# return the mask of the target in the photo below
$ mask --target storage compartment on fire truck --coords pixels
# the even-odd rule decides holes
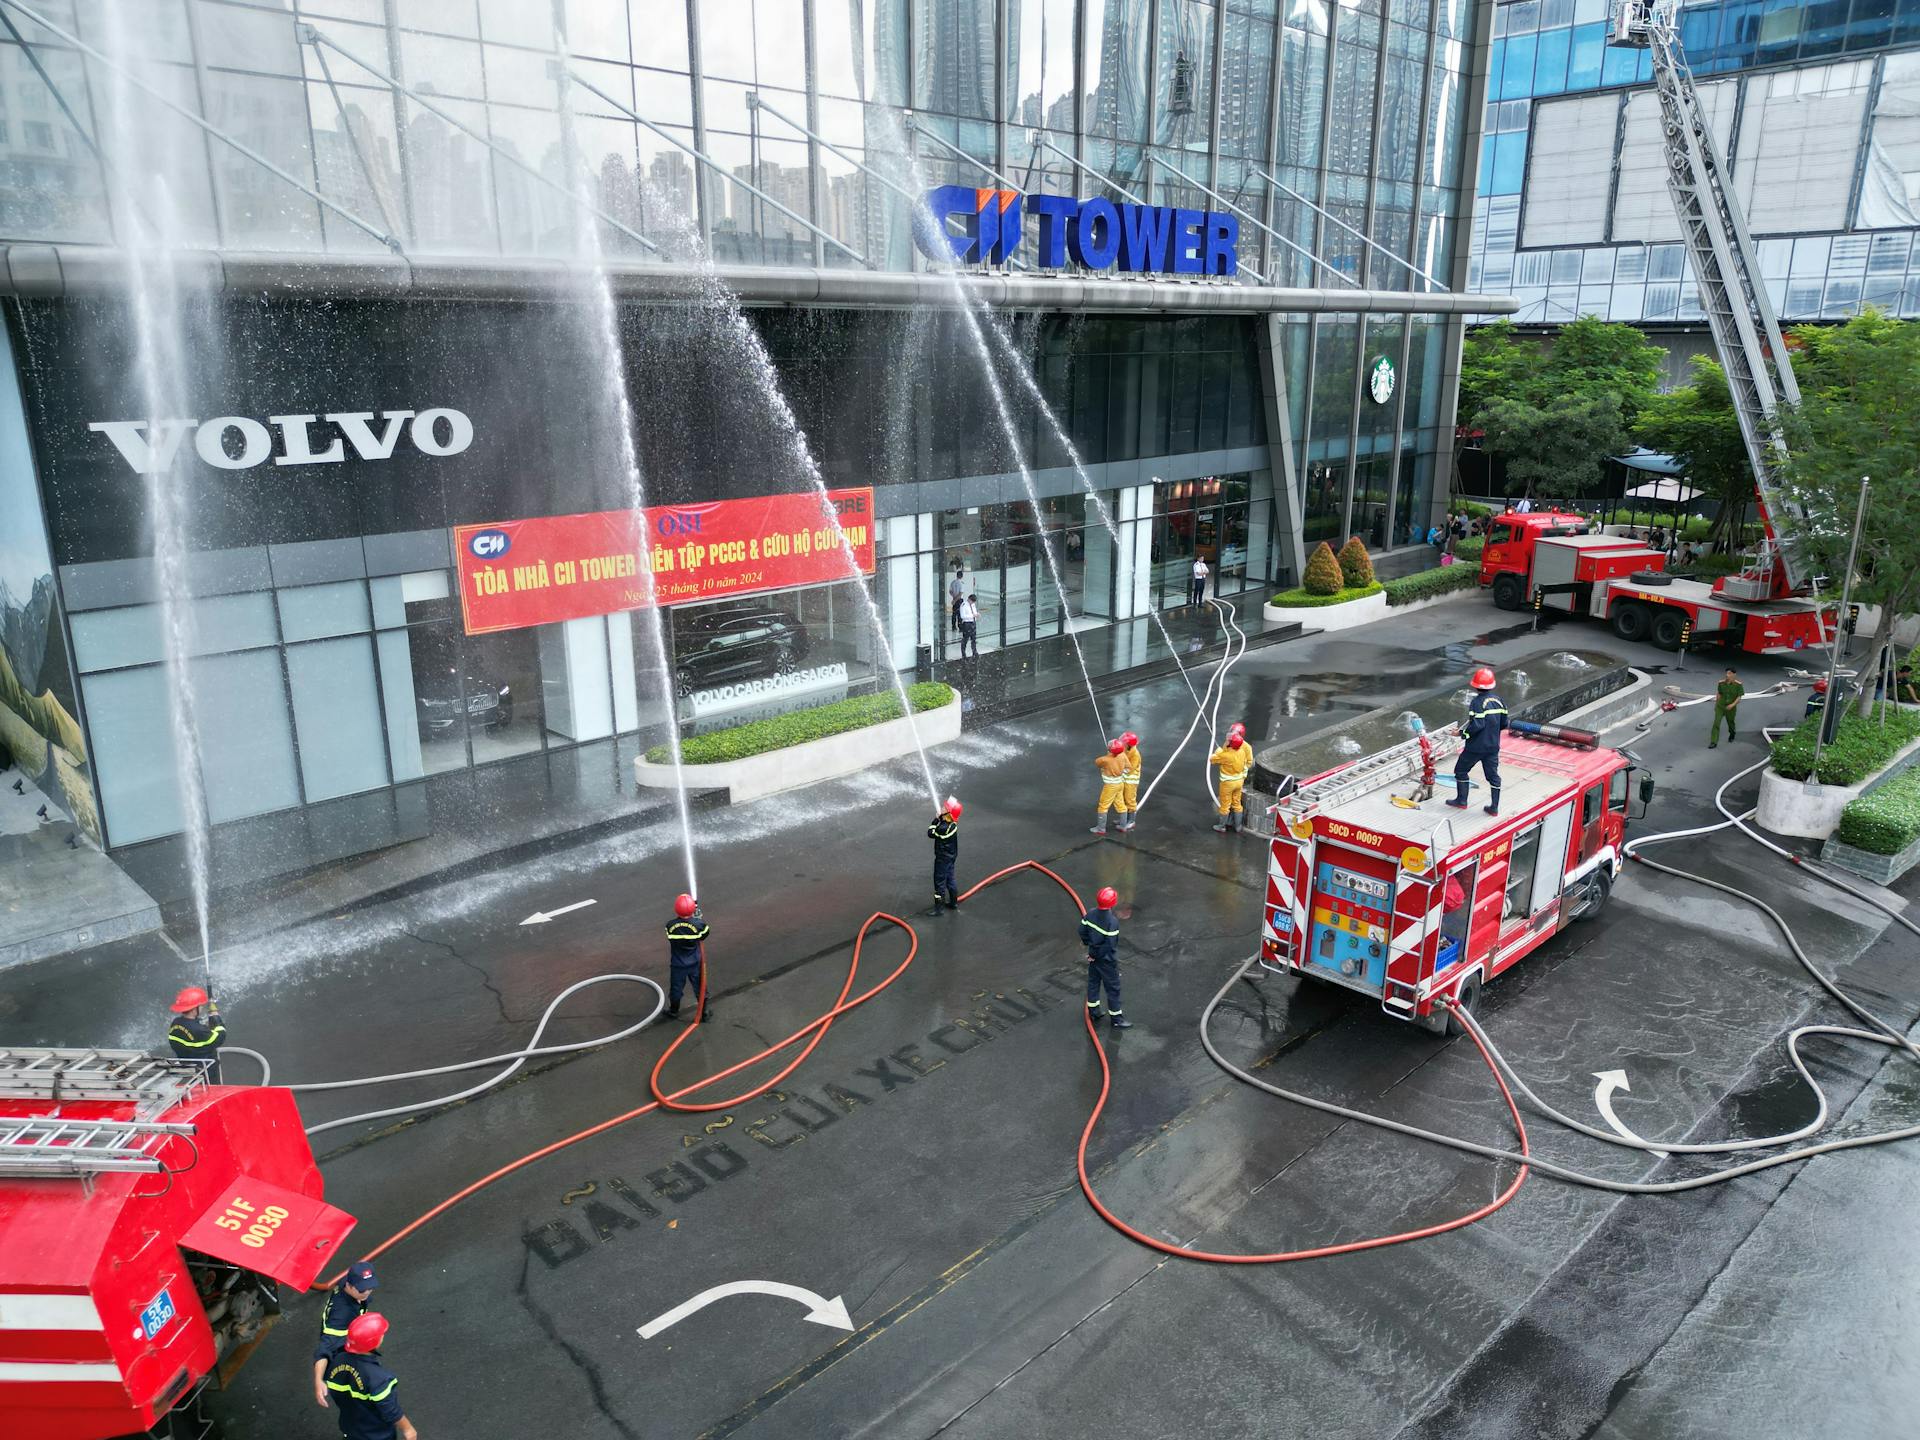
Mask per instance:
[[[1309,931],[1308,964],[1377,989],[1384,983],[1395,883],[1395,866],[1383,858],[1329,845],[1319,847]]]
[[[1604,603],[1599,600],[1604,582],[1643,571],[1660,571],[1664,565],[1663,554],[1627,537],[1599,535],[1541,537],[1533,547],[1532,584],[1542,592],[1542,607],[1580,614],[1604,615]]]

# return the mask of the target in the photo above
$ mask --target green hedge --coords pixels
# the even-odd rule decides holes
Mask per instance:
[[[1477,566],[1457,561],[1454,565],[1430,569],[1388,581],[1384,585],[1388,606],[1399,606],[1476,586],[1479,573]]]
[[[1276,607],[1297,608],[1314,608],[1344,603],[1380,593],[1384,587],[1376,581],[1373,585],[1344,589],[1325,596],[1312,594],[1301,588],[1292,589],[1275,594],[1268,603]]]
[[[1846,806],[1835,834],[1836,839],[1861,850],[1884,855],[1895,855],[1920,838],[1920,768],[1910,767],[1879,787],[1858,797]]]
[[[899,719],[902,713],[899,696],[890,690],[876,694],[856,697],[690,738],[681,743],[682,761],[686,764],[708,764],[735,760]],[[925,682],[910,686],[907,693],[915,712],[937,709],[951,701],[954,693],[945,683]],[[670,757],[666,745],[655,745],[644,756],[649,763],[667,763]]]
[[[1885,765],[1898,750],[1920,737],[1920,712],[1878,706],[1870,717],[1851,712],[1841,719],[1834,741],[1822,748],[1816,780],[1823,784],[1850,785],[1860,783]],[[1775,743],[1772,752],[1772,769],[1785,778],[1804,781],[1812,771],[1819,711]],[[1879,708],[1887,708],[1884,728],[1879,717]]]
[[[1481,556],[1485,542],[1485,536],[1471,536],[1455,541],[1453,552],[1457,560],[1462,559],[1477,561]]]

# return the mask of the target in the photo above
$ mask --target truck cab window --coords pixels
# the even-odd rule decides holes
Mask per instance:
[[[1630,769],[1623,768],[1614,772],[1610,781],[1609,808],[1617,813],[1625,813],[1628,803],[1630,788]]]

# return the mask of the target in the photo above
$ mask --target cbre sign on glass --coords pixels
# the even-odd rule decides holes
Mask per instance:
[[[1025,239],[1026,217],[1034,217],[1038,266],[1057,269],[1070,262],[1090,270],[1116,269],[1133,274],[1228,276],[1237,274],[1238,219],[1229,213],[1113,202],[1099,197],[1081,200],[1066,196],[949,185],[931,190],[915,228],[915,244],[926,257],[942,262],[1001,264],[1009,261]]]

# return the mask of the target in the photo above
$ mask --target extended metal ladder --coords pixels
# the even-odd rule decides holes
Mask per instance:
[[[1775,472],[1785,449],[1776,414],[1780,403],[1797,404],[1800,397],[1778,322],[1759,274],[1756,254],[1741,209],[1729,191],[1725,161],[1703,108],[1675,26],[1673,0],[1614,0],[1609,25],[1611,43],[1651,50],[1653,79],[1662,114],[1668,183],[1704,310],[1714,337],[1754,477],[1767,542],[1748,580],[1772,588],[1775,565],[1787,591],[1799,589],[1804,577],[1775,524],[1775,515],[1803,519],[1801,508],[1786,498]]]
[[[1355,762],[1319,780],[1298,786],[1292,793],[1280,799],[1275,807],[1285,821],[1302,819],[1403,779],[1419,776],[1423,770],[1422,739],[1426,740],[1431,758],[1435,763],[1454,752],[1461,742],[1461,723],[1455,721]]]
[[[161,1172],[168,1168],[160,1153],[169,1138],[194,1135],[194,1125],[162,1122],[156,1118],[190,1097],[207,1082],[204,1062],[150,1056],[138,1051],[86,1049],[0,1048],[0,1100],[29,1100],[57,1106],[67,1102],[122,1102],[134,1105],[133,1119],[113,1120],[53,1115],[0,1116],[0,1178],[84,1178],[107,1172]]]

